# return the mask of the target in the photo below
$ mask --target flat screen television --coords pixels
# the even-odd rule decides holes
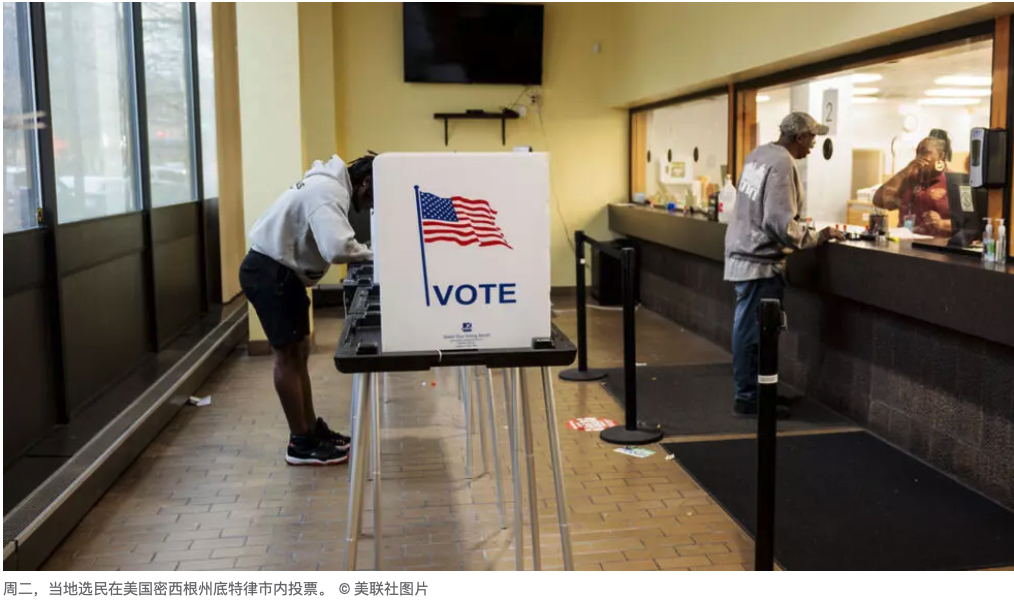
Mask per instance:
[[[404,77],[406,82],[429,83],[519,84],[538,85],[542,83],[542,67],[544,6],[536,4],[459,3],[403,3],[404,59]]]

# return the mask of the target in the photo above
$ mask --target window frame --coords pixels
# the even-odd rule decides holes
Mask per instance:
[[[729,96],[728,103],[732,106],[731,86],[719,86],[658,101],[631,107],[628,112],[628,156],[629,200],[633,200],[633,194],[640,191],[634,190],[643,179],[636,177],[635,171],[636,157],[644,152],[643,146],[640,142],[646,142],[646,114],[651,111],[706,99],[719,97],[725,95]],[[730,137],[729,151],[733,148]],[[647,156],[640,157],[647,162]],[[730,162],[730,175],[732,166]]]
[[[188,115],[190,119],[191,141],[191,154],[193,181],[193,189],[196,201],[204,202],[205,198],[203,175],[203,144],[201,128],[202,124],[200,106],[200,91],[197,32],[197,15],[196,2],[183,2],[184,19],[186,63],[187,69],[187,100],[189,104]]]

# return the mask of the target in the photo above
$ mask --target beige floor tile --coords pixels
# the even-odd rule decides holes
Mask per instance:
[[[347,467],[293,468],[284,465],[286,424],[273,389],[271,359],[236,353],[196,393],[213,397],[210,407],[185,407],[90,512],[43,568],[53,570],[338,570],[343,566],[348,492]],[[465,479],[465,434],[462,408],[456,394],[454,369],[442,369],[426,374],[390,374],[388,402],[381,407],[384,532],[382,546],[384,568],[395,570],[514,570],[512,490],[506,428],[499,429],[507,530],[501,530],[494,478],[483,471],[478,431],[473,438],[475,479]],[[664,461],[664,452],[642,460],[617,454],[595,434],[566,430],[566,420],[587,415],[623,420],[623,410],[598,383],[569,383],[553,378],[559,414],[556,419],[562,449],[575,564],[577,570],[742,570],[751,563],[752,543],[677,463]],[[326,312],[317,312],[317,347],[309,362],[317,410],[334,428],[348,431],[351,377],[337,373],[331,356],[342,322]],[[638,312],[638,359],[650,364],[727,359],[725,352],[645,310]],[[563,568],[555,500],[547,450],[546,418],[537,394],[539,377],[532,371],[530,399],[537,403],[533,424],[542,559],[547,571]],[[597,366],[622,364],[618,313],[592,312],[589,319],[590,363]],[[373,567],[372,502],[368,485],[357,567]],[[500,373],[494,379],[497,423],[506,426]],[[566,332],[574,333],[575,315],[566,311],[555,320]],[[531,554],[527,494],[523,501],[526,520],[523,549]]]

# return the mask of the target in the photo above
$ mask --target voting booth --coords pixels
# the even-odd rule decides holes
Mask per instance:
[[[524,498],[527,491],[532,563],[536,570],[541,569],[538,486],[532,417],[538,406],[530,397],[530,371],[539,371],[564,568],[574,569],[551,367],[571,365],[577,353],[573,343],[551,322],[549,230],[550,189],[548,155],[527,153],[394,153],[377,156],[373,165],[374,210],[370,220],[373,263],[354,266],[346,280],[347,310],[335,358],[336,369],[353,377],[350,479],[344,569],[355,570],[363,515],[365,482],[373,483],[374,567],[381,567],[382,513],[380,374],[450,368],[458,372],[458,387],[465,416],[466,478],[471,480],[471,409],[474,401],[481,418],[484,399],[493,446],[496,450],[493,371],[500,371],[512,469],[515,558],[517,570],[524,568]],[[506,526],[499,467],[494,472],[502,529]],[[367,456],[372,457],[373,479],[367,479]]]
[[[512,348],[529,347],[534,339],[547,338],[551,335],[550,276],[550,199],[548,155],[542,153],[394,153],[379,155],[374,162],[374,225],[383,225],[374,231],[375,271],[385,275],[380,293],[384,326],[381,343],[387,352]]]

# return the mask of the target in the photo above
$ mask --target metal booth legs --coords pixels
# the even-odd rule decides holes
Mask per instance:
[[[381,569],[382,544],[381,459],[381,400],[385,391],[380,374],[354,374],[353,378],[352,423],[352,445],[349,472],[350,478],[344,570],[355,570],[359,538],[362,527],[364,486],[369,477],[367,466],[372,458],[373,504],[373,518],[375,569]],[[514,540],[517,570],[524,569],[524,488],[527,483],[534,569],[542,568],[532,418],[532,408],[529,402],[527,371],[518,367],[503,370],[514,497]],[[553,476],[562,547],[564,570],[574,570],[567,505],[563,476],[563,470],[551,373],[549,367],[542,367],[541,376],[549,442],[549,453]],[[502,491],[500,479],[497,429],[494,410],[492,376],[486,368],[484,380],[477,371],[475,379],[479,408],[483,403],[482,387],[486,389],[485,414],[494,456],[494,469],[502,528],[504,523]],[[466,443],[470,450],[471,430],[471,376],[465,368],[457,370],[459,386],[466,403]],[[470,469],[470,451],[466,459]],[[522,479],[522,471],[527,473],[527,479]],[[484,412],[480,409],[480,421]]]

